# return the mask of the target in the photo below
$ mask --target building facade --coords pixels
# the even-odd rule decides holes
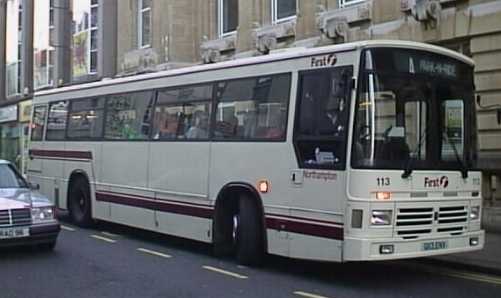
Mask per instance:
[[[501,0],[119,0],[0,0],[0,120],[2,157],[11,159],[22,150],[21,137],[17,137],[25,131],[20,121],[20,102],[29,100],[35,90],[110,78],[164,70],[202,63],[211,63],[244,57],[263,55],[285,48],[298,47],[312,47],[372,39],[402,39],[437,44],[460,52],[473,58],[476,62],[475,77],[476,90],[481,99],[478,109],[479,148],[484,174],[484,194],[487,206],[501,200],[501,125],[497,122],[496,105],[501,105]],[[17,139],[17,148],[9,145]],[[13,132],[13,127],[17,127],[17,133]]]

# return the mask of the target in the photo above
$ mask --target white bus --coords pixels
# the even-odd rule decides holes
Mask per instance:
[[[484,232],[481,228],[481,174],[476,168],[476,124],[472,60],[455,52],[431,45],[398,41],[368,41],[310,49],[298,49],[269,55],[66,87],[37,93],[34,102],[28,175],[31,181],[40,185],[42,192],[53,199],[58,208],[67,209],[76,225],[87,226],[96,219],[211,243],[217,255],[234,254],[241,264],[256,264],[267,253],[295,258],[332,261],[389,260],[478,250],[484,246]]]

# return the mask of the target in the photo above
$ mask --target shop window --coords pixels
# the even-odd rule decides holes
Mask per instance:
[[[153,91],[147,91],[145,92],[141,92],[113,95],[108,98],[106,106],[106,114],[105,137],[106,139],[115,140],[144,140],[149,138],[150,128],[151,112],[153,104]]]
[[[288,100],[289,102],[290,78],[289,73],[280,75],[236,80],[218,83],[218,91],[214,133],[214,138],[219,139],[242,140],[284,140],[286,131]]]

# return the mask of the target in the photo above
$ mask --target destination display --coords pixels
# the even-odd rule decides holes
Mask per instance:
[[[438,54],[414,50],[379,48],[377,49],[370,49],[365,52],[366,57],[365,62],[367,70],[372,70],[377,72],[394,73],[423,74],[431,76],[464,81],[471,80],[471,66],[459,60]]]

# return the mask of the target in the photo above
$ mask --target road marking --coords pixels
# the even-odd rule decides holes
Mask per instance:
[[[465,279],[477,281],[494,284],[501,285],[501,278],[499,278],[492,276],[481,274],[465,272],[448,270],[439,270],[438,273],[443,275]]]
[[[138,248],[137,250],[141,252],[165,258],[170,258],[173,256],[166,254],[162,253],[147,249],[143,248]]]
[[[102,234],[109,237],[119,237],[119,235],[117,234],[111,233],[106,231],[102,231],[101,234]]]
[[[91,237],[96,239],[104,241],[110,243],[114,243],[117,241],[109,238],[108,238],[97,235],[91,235]]]
[[[328,297],[314,294],[301,291],[295,291],[294,294],[299,296],[311,298],[326,298]]]
[[[501,278],[490,275],[483,274],[463,271],[448,269],[439,268],[435,266],[425,265],[417,265],[415,264],[412,266],[417,267],[422,269],[420,270],[430,273],[434,273],[439,274],[445,276],[470,280],[477,281],[494,284],[501,285]]]
[[[73,232],[77,230],[68,226],[62,225],[61,224],[61,229],[68,231],[72,231]]]
[[[219,273],[230,276],[235,278],[242,279],[246,279],[249,277],[235,273],[221,269],[215,267],[209,266],[203,266],[204,269]]]

